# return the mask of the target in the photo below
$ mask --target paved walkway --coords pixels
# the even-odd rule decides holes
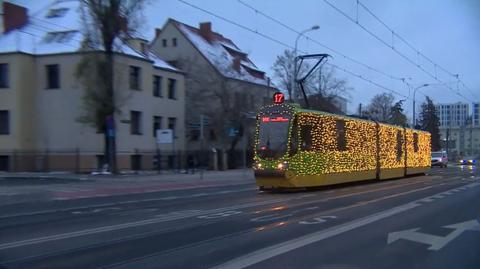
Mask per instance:
[[[252,169],[238,169],[236,170],[198,172],[194,174],[180,174],[166,173],[160,174],[152,172],[141,172],[137,174],[109,175],[86,175],[67,173],[4,173],[0,174],[0,205],[16,203],[37,200],[66,200],[119,195],[143,193],[209,187],[248,184],[254,184],[254,179]]]

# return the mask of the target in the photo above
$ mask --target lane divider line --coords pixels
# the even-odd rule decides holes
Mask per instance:
[[[273,245],[269,247],[263,248],[213,267],[213,269],[224,268],[235,269],[244,268],[261,262],[288,252],[332,237],[352,230],[378,221],[418,207],[422,205],[420,202],[425,199],[444,194],[446,192],[443,192],[402,205],[390,209],[339,225],[323,230],[302,236],[288,241]]]

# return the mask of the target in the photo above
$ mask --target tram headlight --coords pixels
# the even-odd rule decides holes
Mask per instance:
[[[279,170],[283,170],[288,169],[288,162],[284,161],[286,162],[279,163],[277,166],[278,171]]]

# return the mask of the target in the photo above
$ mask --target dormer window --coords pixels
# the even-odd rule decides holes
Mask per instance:
[[[50,9],[46,17],[47,18],[55,18],[62,17],[67,13],[68,9],[69,8],[58,8],[56,9]]]
[[[55,42],[62,43],[70,41],[76,33],[78,31],[62,31],[60,32],[50,32],[46,35],[44,40],[46,43],[50,43]]]

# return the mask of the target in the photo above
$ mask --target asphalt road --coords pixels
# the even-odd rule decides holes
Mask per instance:
[[[241,268],[245,267],[258,268],[480,268],[480,175],[475,168],[450,167],[445,169],[435,168],[427,175],[387,181],[344,185],[308,191],[284,192],[258,192],[252,181],[242,185],[80,199],[0,207],[0,268]]]

